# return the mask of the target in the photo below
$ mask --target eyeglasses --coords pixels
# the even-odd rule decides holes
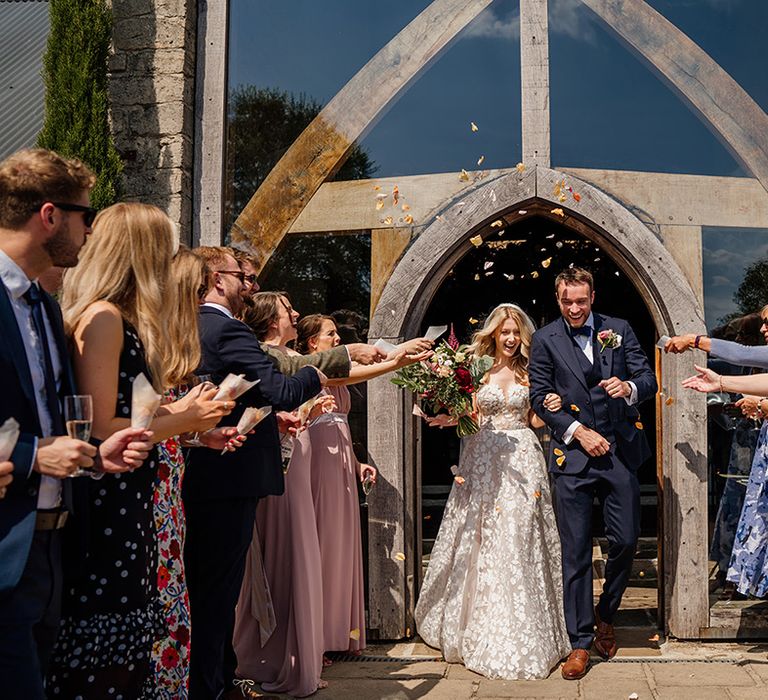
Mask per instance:
[[[83,221],[86,227],[91,227],[95,218],[98,213],[98,209],[81,205],[68,203],[50,202],[56,207],[64,211],[83,212]]]
[[[253,274],[249,274],[244,276],[244,278],[245,282],[252,286],[256,283],[257,277],[257,275]]]
[[[226,270],[216,270],[217,273],[222,274],[228,274],[237,276],[241,284],[244,284],[245,278],[246,278],[245,273],[239,270],[238,271]]]

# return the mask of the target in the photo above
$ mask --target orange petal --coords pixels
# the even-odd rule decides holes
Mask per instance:
[[[643,426],[642,422],[638,421],[635,423],[635,427],[640,430],[642,430],[644,426]]]

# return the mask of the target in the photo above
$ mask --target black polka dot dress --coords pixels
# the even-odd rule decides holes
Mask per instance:
[[[151,660],[152,645],[168,633],[159,596],[157,574],[157,539],[153,510],[153,489],[159,456],[155,447],[141,467],[132,472],[105,475],[99,480],[88,480],[90,495],[87,516],[87,556],[64,562],[66,576],[60,633],[55,649],[47,684],[48,698],[114,699],[155,698],[154,675]],[[149,378],[142,345],[134,329],[125,321],[123,349],[120,358],[116,416],[130,418],[132,382],[142,372]],[[82,522],[83,514],[76,512],[76,519]]]

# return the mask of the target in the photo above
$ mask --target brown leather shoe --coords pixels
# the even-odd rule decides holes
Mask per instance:
[[[595,610],[596,631],[594,641],[594,645],[595,649],[602,658],[608,660],[614,657],[617,651],[617,644],[613,625],[602,621],[599,614],[597,606],[596,605]]]
[[[590,664],[590,658],[588,650],[584,649],[574,649],[563,664],[561,670],[562,677],[566,680],[577,680],[581,678],[586,674]]]

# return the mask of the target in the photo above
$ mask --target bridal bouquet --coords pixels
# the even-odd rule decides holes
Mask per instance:
[[[444,341],[438,346],[430,359],[404,367],[397,371],[392,382],[417,394],[426,408],[434,413],[444,409],[458,421],[457,434],[462,437],[476,433],[480,428],[471,415],[473,411],[473,395],[477,390],[483,377],[492,365],[493,361],[489,356],[475,357],[467,353],[467,345],[453,346]]]

